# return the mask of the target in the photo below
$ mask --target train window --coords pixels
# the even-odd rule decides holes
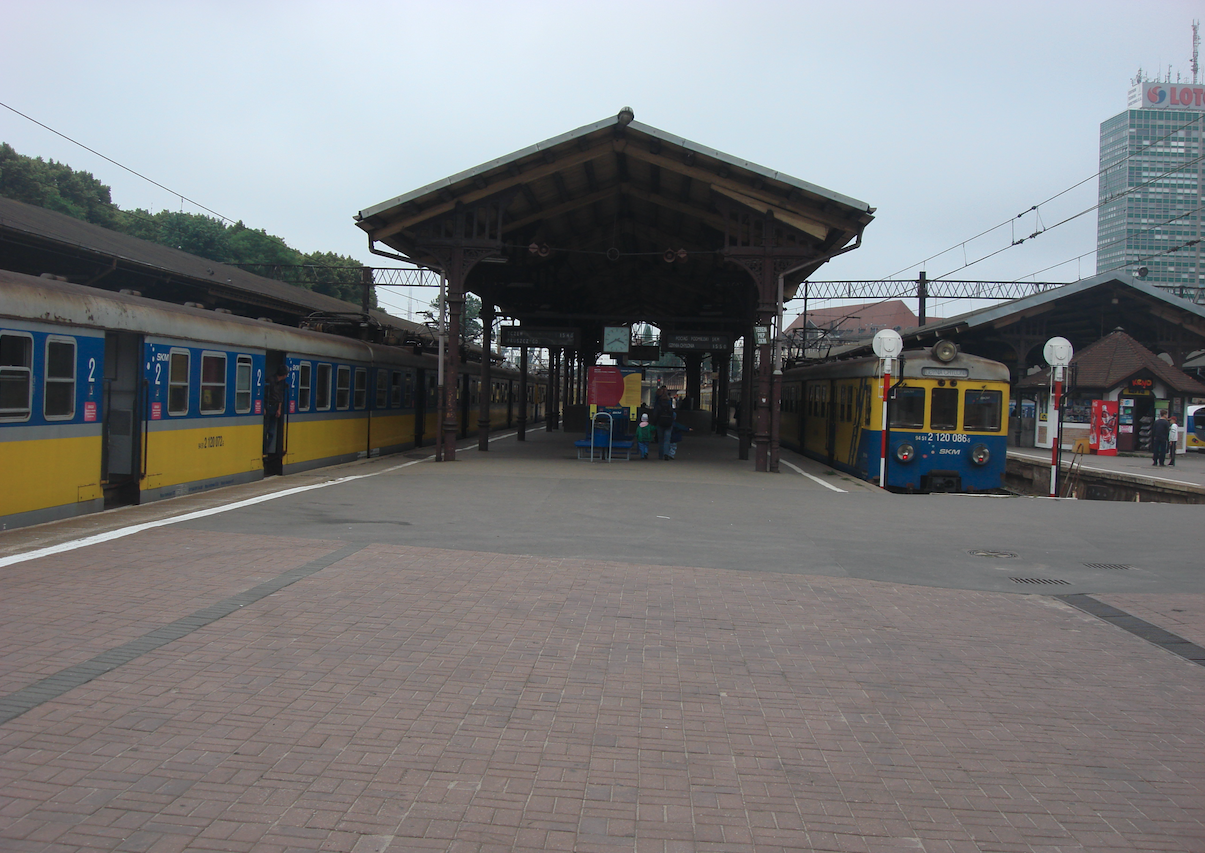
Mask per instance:
[[[350,404],[350,378],[351,370],[349,366],[341,365],[337,367],[336,380],[335,403],[336,409],[345,410],[349,408]]]
[[[169,357],[168,396],[168,414],[173,415],[186,415],[188,411],[190,358],[189,351],[172,350]]]
[[[376,402],[376,409],[387,409],[389,402],[389,371],[384,369],[377,369]]]
[[[317,364],[316,387],[315,391],[316,403],[316,409],[323,411],[328,411],[331,407],[331,364]]]
[[[355,372],[354,403],[353,408],[362,410],[366,407],[367,383],[367,370],[363,368],[357,368]]]
[[[964,394],[964,430],[997,432],[1000,428],[1003,406],[1003,395],[1001,391],[981,389],[967,389]]]
[[[302,362],[299,367],[298,396],[298,411],[309,411],[311,404],[312,372],[311,364],[307,362]]]
[[[202,353],[201,362],[200,408],[201,414],[222,414],[225,410],[226,372],[226,354],[212,353]]]
[[[402,374],[394,370],[391,375],[391,386],[390,390],[391,406],[397,408],[402,407],[402,387],[401,380]]]
[[[250,412],[252,403],[252,358],[248,355],[238,355],[236,363],[236,374],[235,407],[236,413],[244,414]]]
[[[890,401],[890,428],[901,428],[922,429],[924,425],[925,405],[925,388],[898,387],[892,390],[892,395]]]
[[[932,389],[930,409],[930,429],[934,431],[954,431],[958,429],[958,390],[954,388],[946,388],[938,387]]]
[[[0,421],[28,420],[31,412],[32,382],[32,363],[33,343],[31,335],[6,333],[0,335]]]
[[[69,419],[74,416],[75,392],[76,343],[73,338],[49,337],[46,343],[46,365],[44,407],[44,414],[47,419]]]

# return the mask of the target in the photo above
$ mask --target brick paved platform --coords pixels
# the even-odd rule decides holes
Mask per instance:
[[[687,565],[619,559],[523,553],[500,532],[498,550],[440,548],[368,534],[355,520],[381,504],[381,488],[437,499],[452,482],[496,503],[486,481],[510,461],[469,457],[452,472],[424,465],[263,505],[253,533],[222,517],[161,528],[0,569],[0,700],[46,684],[47,694],[0,726],[0,851],[487,851],[500,850],[655,851],[1199,851],[1205,842],[1205,669],[1049,596],[838,575],[828,561],[773,569],[734,538],[736,552]],[[676,481],[707,484],[707,501],[742,499],[753,516],[786,499],[813,501],[817,527],[831,501],[833,515],[879,517],[886,502],[915,525],[938,505],[865,492],[836,495],[810,482],[692,470]],[[627,493],[651,488],[647,466],[593,466],[557,459],[528,470],[520,498],[575,488],[607,523],[639,524],[634,513],[679,513],[662,498],[607,519],[606,482]],[[1125,574],[1133,585],[1098,597],[1197,642],[1205,637],[1205,594],[1191,584],[1145,593],[1137,570]],[[117,648],[129,650],[119,665],[56,693],[54,681]],[[1031,506],[1016,501],[966,504],[985,507],[996,523]],[[928,534],[897,546],[939,554],[937,518]],[[853,541],[840,559],[874,561],[883,552]],[[415,512],[398,535],[417,535],[427,517]],[[382,460],[347,470],[378,473],[391,462]],[[466,527],[477,506],[462,490]]]

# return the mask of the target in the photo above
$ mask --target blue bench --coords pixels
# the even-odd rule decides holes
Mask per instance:
[[[587,458],[591,460],[596,458],[611,461],[622,451],[624,460],[630,460],[630,454],[634,446],[634,442],[627,440],[613,440],[607,430],[594,430],[593,439],[588,438],[575,441],[578,459]]]

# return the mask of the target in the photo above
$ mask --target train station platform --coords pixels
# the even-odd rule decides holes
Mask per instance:
[[[1043,851],[1187,851],[1205,849],[1205,596],[1199,508],[1181,505],[945,495],[893,496],[787,452],[782,474],[767,476],[736,460],[731,438],[689,437],[675,461],[579,462],[569,436],[537,430],[436,465],[425,450],[0,534],[0,843],[4,851],[538,851]]]
[[[1065,445],[1060,459],[1061,483],[1064,488],[1071,479],[1075,495],[1082,498],[1101,500],[1144,501],[1205,504],[1205,454],[1197,452],[1177,453],[1175,465],[1154,466],[1150,454],[1128,453],[1109,457],[1083,453],[1077,458],[1072,445]],[[1009,448],[1008,485],[1022,492],[1049,493],[1050,450]]]

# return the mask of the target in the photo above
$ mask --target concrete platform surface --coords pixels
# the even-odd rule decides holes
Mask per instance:
[[[1205,843],[1205,667],[1169,649],[1205,644],[1205,584],[1199,507],[1007,498],[889,495],[791,454],[781,475],[756,475],[725,438],[689,438],[674,462],[578,462],[569,437],[539,432],[437,466],[418,452],[0,536],[0,851],[578,851],[1200,851]],[[1121,619],[1097,618],[1078,605],[1085,600],[1118,609]]]

